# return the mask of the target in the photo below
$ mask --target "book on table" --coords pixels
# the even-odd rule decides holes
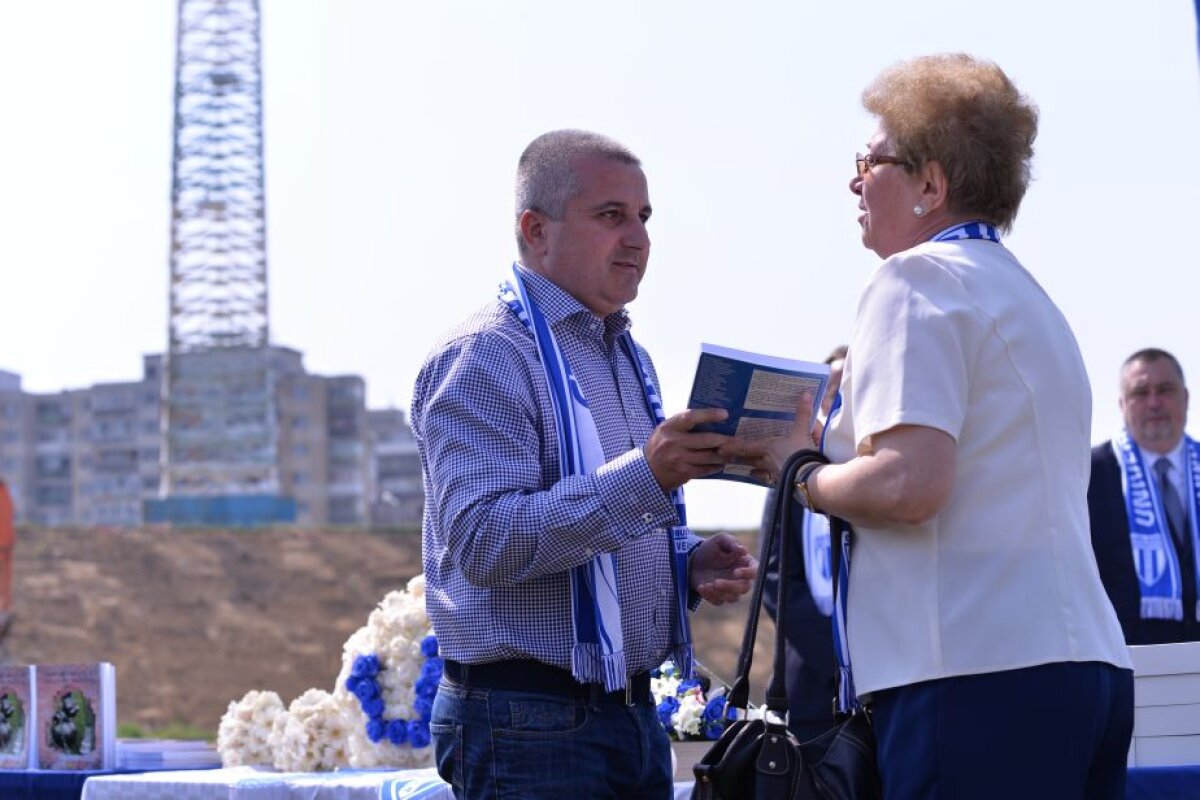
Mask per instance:
[[[756,353],[703,342],[688,404],[688,408],[723,408],[730,413],[725,421],[699,426],[695,429],[754,439],[769,438],[787,433],[796,419],[797,407],[804,392],[811,391],[814,419],[829,383],[830,365]],[[725,479],[761,485],[759,481],[752,478],[749,466],[729,464],[722,471],[706,477]]]
[[[215,768],[221,766],[221,759],[214,746],[206,741],[192,740],[144,740],[118,739],[116,750],[116,768],[148,771]]]
[[[1,665],[0,670],[0,769],[17,770],[36,767],[36,752],[34,736],[36,715],[35,667],[30,665]]]
[[[116,735],[115,668],[108,661],[77,664],[40,664],[36,670],[37,729],[36,734],[37,766],[42,769],[63,770],[89,770],[112,769],[116,766],[115,751]]]

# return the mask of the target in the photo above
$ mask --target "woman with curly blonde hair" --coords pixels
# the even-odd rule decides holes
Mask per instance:
[[[1103,589],[1091,549],[1086,497],[1090,465],[1091,392],[1078,345],[1064,315],[1000,239],[1011,227],[1029,180],[1038,111],[995,64],[965,55],[936,55],[905,61],[885,71],[863,93],[864,106],[880,121],[849,185],[859,202],[862,242],[883,259],[860,299],[842,382],[843,409],[830,422],[824,445],[833,464],[807,467],[796,476],[796,497],[810,508],[848,520],[854,528],[846,609],[848,644],[857,696],[872,708],[885,798],[1122,798],[1133,713],[1133,679],[1120,628]],[[762,444],[734,444],[763,477],[778,474],[785,458],[795,449],[814,446],[809,415],[803,411],[793,435]]]

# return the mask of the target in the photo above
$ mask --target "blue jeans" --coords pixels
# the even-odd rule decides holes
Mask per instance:
[[[1006,671],[933,680],[878,692],[874,696],[874,719],[884,794],[889,800],[1014,800],[1124,800],[1126,761],[1133,724],[1133,679],[1132,672],[1099,662],[1064,662]]]
[[[438,771],[459,800],[503,799],[588,800],[595,798],[669,800],[673,794],[669,741],[650,702],[629,706],[605,700],[592,707],[588,700],[551,694],[463,687],[443,677],[436,696],[430,725]]]

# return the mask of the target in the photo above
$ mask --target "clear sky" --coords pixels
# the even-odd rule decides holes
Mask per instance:
[[[371,405],[407,407],[419,363],[437,332],[488,299],[513,256],[511,182],[518,154],[534,135],[560,126],[596,129],[622,140],[644,159],[653,207],[653,256],[633,313],[635,334],[654,354],[669,412],[683,408],[701,341],[818,361],[848,336],[859,292],[878,261],[859,241],[856,201],[847,190],[853,159],[875,127],[858,102],[863,85],[894,60],[926,53],[961,50],[995,60],[1042,109],[1033,181],[1008,244],[1063,309],[1079,340],[1093,386],[1093,438],[1099,442],[1117,427],[1116,373],[1124,356],[1145,345],[1172,349],[1193,378],[1200,373],[1195,234],[1200,225],[1200,62],[1194,0],[807,2],[614,1],[602,4],[541,0],[405,3],[388,0],[262,0],[269,270],[272,340],[303,352],[310,372],[364,375]],[[140,377],[140,355],[163,350],[166,341],[175,4],[166,0],[0,2],[0,368],[22,374],[26,390],[44,392]],[[702,528],[756,525],[763,490],[707,480],[687,490],[692,523]]]

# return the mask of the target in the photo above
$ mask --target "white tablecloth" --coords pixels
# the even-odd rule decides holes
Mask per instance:
[[[84,785],[81,800],[380,800],[382,788],[390,788],[387,797],[408,800],[453,800],[452,789],[437,776],[435,769],[407,770],[348,770],[329,773],[282,773],[261,767],[236,767],[210,770],[157,772],[92,777]]]
[[[348,770],[329,773],[282,773],[263,767],[236,767],[210,770],[156,772],[90,777],[84,785],[81,800],[453,800],[452,788],[440,780],[435,769],[405,770]],[[675,783],[675,800],[687,800],[691,797],[692,782]]]

